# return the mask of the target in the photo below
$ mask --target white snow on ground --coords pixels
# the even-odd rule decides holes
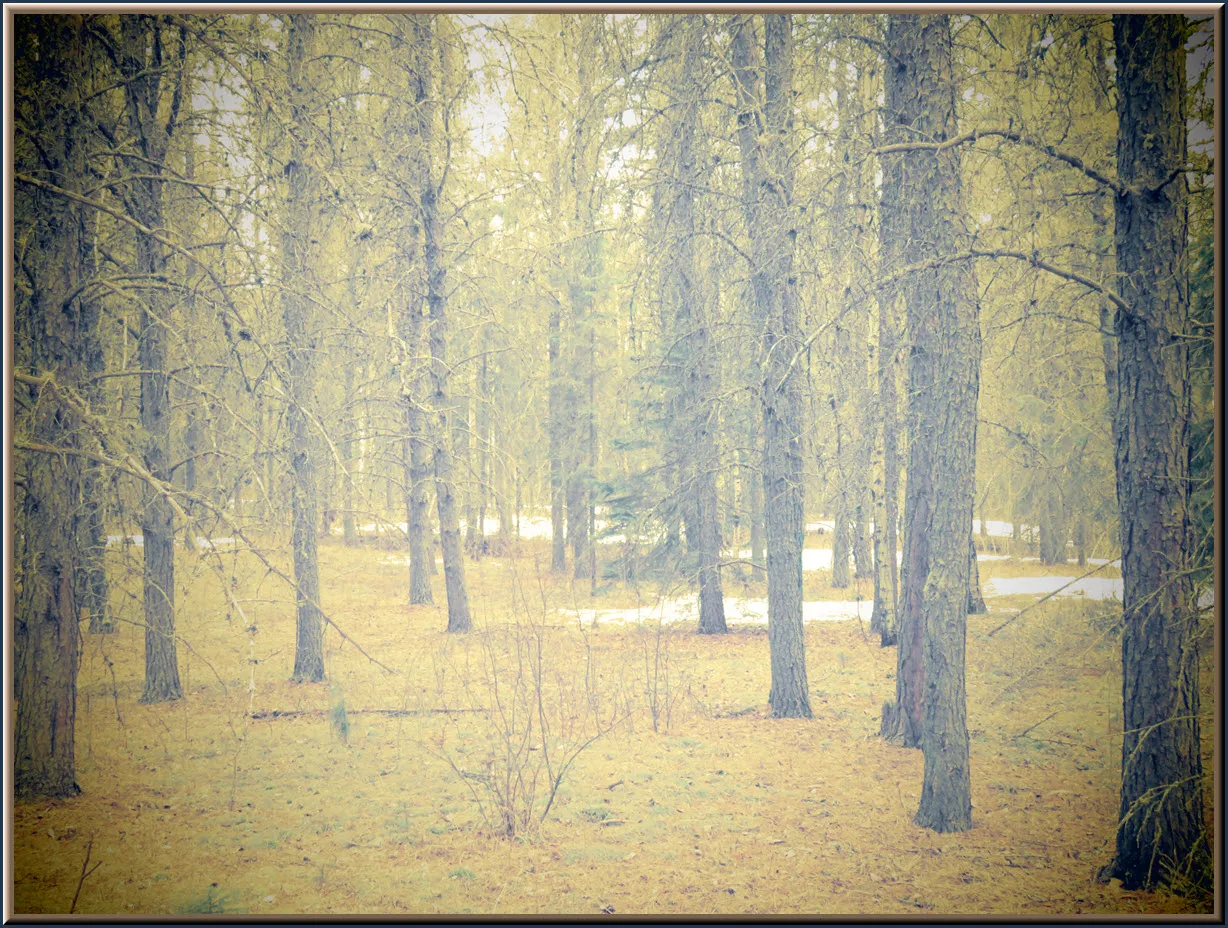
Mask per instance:
[[[1101,566],[1113,563],[1120,559],[1092,558],[1087,558],[1086,563],[1090,566]],[[1040,557],[1023,557],[1017,559],[1022,562],[1040,563]],[[1075,557],[1070,557],[1068,561],[1075,561]]]
[[[639,608],[621,609],[599,609],[559,610],[559,617],[566,619],[578,619],[584,625],[619,625],[646,622],[698,622],[698,605],[695,596],[663,600]],[[872,600],[831,602],[823,601],[803,602],[803,618],[804,622],[821,621],[860,620],[868,622],[873,608]],[[724,601],[727,624],[767,625],[767,600],[726,597]]]
[[[832,549],[826,548],[805,548],[802,552],[802,571],[831,570],[833,563],[833,556]],[[1010,555],[1003,555],[983,554],[978,552],[978,561],[1010,560]],[[752,557],[750,549],[742,549],[737,552],[737,557],[744,560],[748,560]],[[903,557],[902,552],[897,551],[897,563],[902,565]]]
[[[1044,596],[1060,590],[1059,596],[1080,596],[1095,600],[1122,599],[1123,581],[1119,578],[1086,577],[1072,582],[1072,578],[1059,576],[1037,577],[997,578],[990,580],[984,585],[984,594],[988,597],[1015,595],[1027,595]]]
[[[986,520],[986,525],[988,529],[987,535],[997,537],[1010,537],[1013,533],[1013,526],[1010,522],[994,520]],[[975,533],[982,534],[981,523],[980,519],[973,519],[973,529]],[[1021,525],[1020,528],[1025,531],[1030,531],[1035,530],[1035,526]]]

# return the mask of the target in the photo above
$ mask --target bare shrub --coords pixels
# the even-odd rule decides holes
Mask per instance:
[[[582,630],[548,625],[542,617],[530,617],[526,612],[513,624],[473,632],[466,641],[454,645],[435,663],[436,703],[444,707],[442,728],[424,744],[466,787],[487,827],[502,837],[511,838],[535,832],[553,808],[562,785],[582,753],[624,719],[613,705],[605,706],[598,688],[591,644]],[[464,658],[466,666],[457,667],[453,653]]]

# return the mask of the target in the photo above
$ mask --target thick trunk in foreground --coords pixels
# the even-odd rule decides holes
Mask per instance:
[[[1127,193],[1117,198],[1115,234],[1121,293],[1131,311],[1117,311],[1118,354],[1116,471],[1121,523],[1124,624],[1122,638],[1123,702],[1122,791],[1115,857],[1105,875],[1120,878],[1126,889],[1150,888],[1185,873],[1196,884],[1211,881],[1211,860],[1203,797],[1196,615],[1189,559],[1193,549],[1190,527],[1188,437],[1191,398],[1188,349],[1189,315],[1186,176],[1171,173],[1186,162],[1184,16],[1170,15],[1114,15],[1119,119],[1118,176]]]
[[[791,16],[785,14],[765,15],[765,73],[763,105],[759,105],[757,87],[751,64],[749,16],[735,19],[732,53],[738,99],[738,121],[744,185],[744,202],[753,260],[752,286],[762,332],[763,365],[761,393],[764,428],[763,483],[767,534],[768,628],[772,684],[769,696],[773,717],[812,717],[806,672],[802,610],[802,550],[804,538],[804,471],[802,447],[804,409],[801,377],[792,359],[801,346],[799,310],[793,266],[797,216],[793,200],[792,136],[793,116]]]
[[[311,15],[291,14],[287,33],[292,123],[283,255],[284,284],[282,306],[289,354],[287,423],[290,431],[292,551],[296,607],[296,647],[292,681],[299,683],[321,682],[325,676],[323,657],[323,617],[320,605],[316,524],[318,501],[315,449],[311,438],[308,414],[315,392],[313,312],[311,299],[303,293],[313,266],[312,234],[315,186],[312,168],[307,164],[309,143],[311,95],[307,63],[312,53],[314,23]]]
[[[73,797],[77,792],[74,749],[76,682],[79,658],[79,616],[75,596],[83,539],[77,511],[82,502],[83,460],[76,456],[14,451],[12,498],[12,670],[13,724],[12,787],[15,800]],[[92,310],[82,298],[65,303],[65,296],[81,282],[72,275],[86,270],[77,262],[76,243],[65,233],[79,218],[68,204],[42,191],[19,185],[13,192],[13,231],[27,246],[28,290],[13,288],[14,368],[26,374],[50,374],[57,387],[78,389],[88,362],[87,344],[98,347],[86,319]],[[81,50],[78,17],[16,17],[13,40],[15,80],[55,88],[49,98],[18,100],[14,115],[31,123],[46,122],[54,149],[37,153],[27,144],[15,148],[17,170],[34,170],[41,155],[63,172],[72,164],[72,146],[80,137],[71,76],[82,70],[66,66],[70,54]],[[13,382],[13,424],[17,434],[40,444],[72,448],[82,440],[83,429],[75,413],[61,404],[55,390]]]
[[[74,593],[74,572],[79,554],[73,532],[73,508],[81,498],[81,460],[73,457],[37,453],[29,456],[24,471],[25,484],[14,547],[22,574],[22,589],[14,594],[14,697],[16,704],[14,731],[14,794],[17,799],[70,797],[80,791],[76,784],[74,743],[79,620]],[[44,411],[37,413],[30,433],[40,443],[72,445],[73,422],[44,396]]]
[[[927,566],[922,595],[924,697],[921,744],[924,756],[924,779],[916,823],[942,833],[971,829],[970,747],[966,719],[965,649],[975,481],[977,407],[981,345],[975,283],[968,265],[951,264],[916,273],[909,286],[913,341],[929,368],[923,381],[928,390],[916,397],[914,426],[927,445],[929,502]],[[893,17],[888,38],[898,57],[910,60],[919,118],[913,127],[938,142],[956,132],[952,39],[948,15]],[[926,260],[958,252],[965,244],[960,220],[961,186],[959,153],[922,152],[904,162],[917,173],[927,193],[912,216],[911,241],[918,244],[916,258]]]

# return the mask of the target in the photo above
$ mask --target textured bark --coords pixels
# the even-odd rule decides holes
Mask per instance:
[[[921,742],[925,764],[917,824],[943,833],[971,828],[970,752],[966,718],[965,650],[975,478],[977,404],[981,342],[974,281],[967,266],[945,265],[911,275],[907,285],[911,338],[914,348],[913,443],[924,448],[920,461],[928,470],[909,470],[909,485],[919,475],[929,493],[924,505],[927,521],[912,526],[927,542],[919,621],[922,626],[924,691]],[[896,57],[891,66],[905,69],[904,86],[910,89],[916,116],[911,125],[928,139],[940,142],[956,134],[955,103],[957,89],[952,69],[952,43],[949,16],[891,16],[887,40]],[[961,183],[958,151],[905,156],[905,171],[925,196],[912,200],[908,246],[911,264],[956,252],[965,245],[960,221]]]
[[[988,611],[982,594],[977,557],[977,551],[974,543],[970,541],[970,559],[967,614],[984,614]]]
[[[79,456],[18,452],[13,453],[13,476],[22,478],[13,487],[12,666],[13,726],[12,787],[15,800],[64,798],[76,795],[74,740],[79,621],[76,594],[87,541],[81,508],[85,476]],[[13,363],[25,372],[51,375],[57,387],[79,389],[88,368],[88,348],[96,348],[88,315],[95,311],[82,299],[64,302],[90,268],[79,261],[80,212],[46,193],[19,185],[13,192],[13,231],[30,249],[23,263],[27,288],[13,287],[14,324]],[[15,143],[15,165],[19,171],[38,172],[41,157],[53,172],[72,172],[79,132],[80,96],[73,77],[82,73],[79,17],[29,16],[14,19],[14,84],[38,88],[41,93],[18,94],[13,116],[41,129],[48,144],[38,153],[28,144]],[[80,421],[49,389],[14,383],[13,423],[18,434],[38,443],[72,448],[81,440]]]
[[[1188,561],[1194,549],[1190,524],[1188,438],[1191,397],[1187,335],[1189,324],[1187,184],[1183,174],[1169,180],[1174,168],[1186,163],[1184,16],[1171,15],[1114,15],[1119,127],[1117,152],[1119,181],[1129,191],[1116,200],[1115,240],[1122,295],[1131,312],[1117,311],[1118,379],[1116,471],[1121,520],[1124,625],[1122,637],[1123,703],[1122,792],[1115,858],[1107,870],[1129,889],[1149,888],[1189,869],[1196,880],[1209,878],[1211,857],[1204,806],[1195,604]]]
[[[148,228],[163,228],[163,194],[161,177],[148,169],[149,163],[162,164],[169,147],[168,125],[159,119],[163,62],[163,42],[152,34],[163,27],[156,18],[122,17],[120,70],[125,82],[126,115],[141,158],[128,159],[133,173],[141,176],[132,180],[129,204],[133,218]],[[141,701],[158,702],[181,698],[175,633],[173,512],[169,499],[147,491],[141,518],[144,563],[143,580],[145,631],[145,682]],[[166,323],[169,313],[165,291],[152,288],[143,294],[138,351],[140,370],[140,422],[145,434],[144,462],[152,477],[170,483],[170,406]],[[147,235],[136,237],[136,272],[155,278],[166,273],[167,256],[162,246]]]
[[[296,608],[296,642],[293,681],[299,683],[321,682],[325,677],[323,657],[323,617],[320,605],[316,524],[318,512],[317,467],[308,414],[315,401],[315,332],[313,302],[303,291],[309,284],[315,257],[312,244],[317,208],[317,181],[309,161],[311,121],[314,94],[309,65],[314,45],[314,18],[306,14],[290,14],[287,35],[287,49],[291,115],[291,144],[282,253],[283,271],[282,306],[289,358],[287,364],[289,405],[287,410],[292,474],[291,503],[291,536]]]
[[[916,303],[913,280],[906,279],[884,287],[880,297],[887,319],[880,318],[880,340],[886,323],[891,349],[896,345],[895,310],[898,301],[905,309],[905,328],[911,344],[907,365],[908,405],[906,420],[910,424],[909,456],[905,491],[903,557],[899,568],[898,593],[893,597],[896,608],[895,640],[898,645],[895,701],[884,707],[881,734],[908,747],[920,747],[924,676],[922,651],[923,625],[920,600],[928,565],[927,537],[933,432],[917,428],[918,403],[931,393],[933,336],[924,327],[927,316]],[[925,172],[917,167],[918,155],[889,155],[882,158],[881,269],[884,273],[914,263],[920,243],[914,240],[915,213],[930,192],[924,188]],[[921,118],[915,59],[916,24],[905,18],[891,18],[890,52],[884,64],[884,144],[893,144],[914,139],[912,128]],[[879,368],[879,395],[895,406],[893,350],[879,349],[888,369]],[[885,453],[885,482],[899,473],[898,465],[892,468],[892,455]],[[897,447],[897,431],[884,426],[884,440]],[[898,497],[885,485],[885,508],[889,509]],[[915,126],[921,134],[931,127]],[[889,531],[896,523],[889,518]]]
[[[744,189],[744,207],[751,246],[753,292],[762,332],[762,404],[764,427],[763,483],[767,537],[768,629],[772,681],[769,699],[774,717],[812,717],[806,672],[802,612],[802,549],[804,538],[803,457],[804,409],[801,379],[791,361],[801,346],[798,303],[793,265],[797,215],[793,199],[793,169],[789,157],[792,146],[793,109],[791,16],[784,14],[764,15],[764,94],[761,106],[752,65],[749,16],[734,19],[732,52]]]
[[[699,24],[688,17],[675,17],[673,23],[682,44],[674,83],[680,95],[679,105],[672,108],[663,129],[661,153],[663,180],[654,197],[666,263],[662,281],[662,300],[669,350],[662,366],[670,391],[670,453],[680,470],[687,475],[679,487],[684,498],[689,546],[696,556],[699,609],[699,634],[727,633],[720,573],[720,532],[716,477],[720,454],[710,401],[714,388],[716,363],[711,350],[711,314],[696,254],[696,189],[702,185],[703,158],[697,137],[703,93],[698,83],[703,37]]]
[[[84,531],[81,569],[77,572],[80,583],[79,605],[89,617],[89,632],[94,633],[110,633],[117,629],[110,610],[108,581],[105,568],[106,546],[106,495],[108,479],[100,464],[86,461],[83,472],[82,505],[84,509]],[[76,248],[76,261],[68,263],[72,289],[80,294],[77,298],[79,333],[77,337],[78,354],[87,377],[97,376],[105,370],[106,362],[99,327],[101,316],[101,302],[89,292],[81,289],[98,273],[94,244],[94,226],[98,218],[86,206],[74,204],[71,209]],[[83,144],[76,138],[85,131],[78,121],[66,139],[72,174],[84,177],[87,168]],[[81,392],[95,414],[106,417],[106,398],[99,380],[82,383]]]
[[[425,276],[421,242],[421,217],[416,214],[403,220],[404,236],[401,242],[401,260],[408,285],[404,289],[397,329],[402,343],[401,384],[408,452],[404,464],[406,484],[405,497],[407,531],[410,554],[409,573],[409,601],[411,605],[434,604],[431,578],[435,566],[429,511],[430,456],[427,411],[423,405],[426,389],[423,374],[425,367],[420,360],[425,353],[423,340]],[[419,196],[424,185],[425,169],[424,154],[416,110],[425,104],[428,94],[423,69],[411,66],[408,70],[408,92],[413,108],[406,112],[397,111],[397,130],[405,132],[407,160],[403,167],[405,177],[402,182],[410,199]],[[414,56],[418,54],[418,44],[413,42]]]
[[[433,59],[437,53],[434,14],[413,17],[412,25],[427,97],[417,109],[419,138],[422,149],[422,173],[421,208],[423,228],[423,247],[429,315],[430,376],[432,388],[432,408],[436,418],[433,462],[448,611],[447,632],[466,633],[473,627],[465,578],[465,567],[459,526],[458,505],[455,493],[455,466],[451,447],[452,439],[451,418],[456,412],[450,393],[450,370],[447,359],[448,327],[446,296],[446,272],[440,253],[443,228],[439,216],[439,181],[434,155],[435,115],[440,92],[433,75]]]

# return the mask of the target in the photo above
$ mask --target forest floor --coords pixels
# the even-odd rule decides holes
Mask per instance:
[[[179,656],[186,699],[171,704],[141,705],[143,639],[137,574],[113,587],[119,632],[84,636],[77,720],[78,798],[14,807],[13,861],[17,912],[92,914],[604,914],[1036,915],[1210,912],[1210,899],[1127,891],[1094,878],[1111,856],[1120,778],[1120,647],[1112,602],[1059,597],[1041,603],[989,636],[1038,596],[991,596],[988,613],[968,619],[968,695],[974,829],[940,836],[913,824],[922,782],[922,755],[877,738],[882,705],[894,696],[895,649],[883,649],[861,619],[808,622],[805,631],[813,720],[770,720],[767,628],[732,615],[728,636],[698,636],[689,623],[582,623],[559,612],[653,600],[654,587],[607,589],[591,604],[588,581],[553,580],[545,540],[467,565],[477,632],[448,637],[443,606],[405,606],[407,578],[396,552],[327,541],[319,551],[324,605],[332,619],[390,674],[329,628],[326,634],[328,684],[292,685],[294,621],[284,585],[244,550],[179,554]],[[1089,570],[1004,559],[980,563],[981,579],[1078,575]],[[828,571],[807,573],[807,598],[856,599],[858,589],[830,591]],[[762,585],[729,577],[730,596],[762,597]],[[1205,713],[1215,711],[1210,660],[1203,676]],[[117,578],[138,553],[113,550]],[[1216,725],[1202,725],[1209,772]],[[548,813],[538,823],[560,768],[563,773]],[[435,576],[434,596],[443,604],[442,574]],[[218,571],[240,604],[224,597]],[[499,836],[509,818],[519,835]]]

